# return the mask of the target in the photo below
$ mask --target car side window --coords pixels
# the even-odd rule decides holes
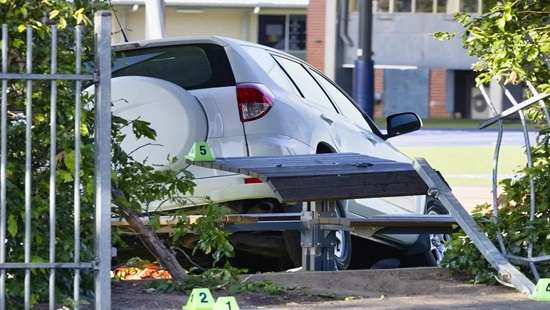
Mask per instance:
[[[325,110],[329,110],[335,112],[336,110],[323,90],[315,80],[302,65],[294,61],[278,56],[274,56],[278,62],[293,81],[295,85],[304,97],[313,104]]]
[[[273,58],[269,52],[263,49],[257,47],[247,46],[241,46],[246,52],[259,66],[263,71],[267,73],[272,80],[278,85],[287,91],[295,94],[299,94],[287,75],[284,72]]]
[[[313,75],[319,82],[345,117],[356,125],[370,130],[370,127],[362,114],[350,99],[339,89],[330,81],[325,77],[318,73],[313,70],[309,70]]]

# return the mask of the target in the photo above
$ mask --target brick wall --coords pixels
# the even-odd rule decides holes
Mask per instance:
[[[449,118],[451,117],[450,113],[446,111],[445,105],[446,95],[446,69],[430,69],[430,89],[429,114],[430,118]]]
[[[375,69],[374,78],[375,97],[381,96],[383,92],[384,84],[383,86],[384,70],[382,69]],[[374,118],[383,117],[383,104],[380,99],[379,104],[375,104],[374,109]]]
[[[306,43],[307,55],[306,53],[307,62],[311,64],[320,70],[324,72],[325,32],[325,0],[310,0],[307,13],[307,36]]]

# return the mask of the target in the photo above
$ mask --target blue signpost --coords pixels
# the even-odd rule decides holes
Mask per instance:
[[[374,63],[372,59],[372,0],[361,0],[360,5],[359,14],[360,18],[359,25],[359,46],[357,52],[357,58],[354,63],[355,65],[353,87],[353,97],[362,109],[371,117],[373,117],[374,111]]]

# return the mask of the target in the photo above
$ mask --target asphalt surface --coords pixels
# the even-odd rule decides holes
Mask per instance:
[[[490,146],[496,143],[498,132],[495,130],[461,129],[423,129],[418,131],[392,138],[389,140],[395,147],[418,147],[441,146]],[[504,132],[502,145],[513,145],[524,146],[524,135],[521,130],[513,129],[507,129]],[[537,135],[537,131],[529,131],[530,140],[533,142]]]

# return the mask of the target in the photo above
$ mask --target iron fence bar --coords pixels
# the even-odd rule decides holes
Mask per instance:
[[[547,121],[548,126],[550,129],[550,114],[546,105],[542,99],[538,101],[541,108],[542,109]],[[531,82],[527,81],[527,83],[526,83],[533,96],[540,96],[540,94],[532,84]]]
[[[498,130],[497,139],[493,155],[492,180],[492,196],[493,218],[494,221],[497,226],[497,232],[496,234],[500,249],[503,254],[507,253],[502,234],[498,225],[499,220],[498,199],[498,171],[500,154],[502,142],[503,134],[503,122],[500,118],[497,123],[498,125]],[[498,115],[498,112],[492,101],[488,95],[483,85],[481,85],[477,88],[479,88],[482,95],[484,99],[492,111],[495,116]]]
[[[513,107],[509,108],[495,116],[485,121],[480,125],[479,129],[485,128],[493,124],[499,120],[507,117],[522,110],[531,105],[538,102],[546,97],[550,96],[550,93],[544,93],[537,96],[534,96],[520,103],[516,103]]]
[[[58,80],[73,81],[77,81],[94,80],[94,76],[85,74],[57,74],[59,73],[51,74],[47,74],[25,73],[0,73],[0,80],[52,80],[50,81]]]
[[[96,269],[96,262],[88,262],[72,263],[66,262],[44,263],[28,263],[12,262],[0,264],[0,270],[23,269]]]
[[[525,264],[530,263],[528,262],[538,263],[546,261],[550,261],[550,255],[540,256],[529,258],[513,255],[510,254],[506,256],[511,260],[523,262]]]
[[[75,149],[74,154],[75,159],[74,168],[75,173],[74,174],[74,263],[77,264],[80,262],[80,187],[80,165],[81,155],[80,151],[81,143],[80,131],[81,121],[81,81],[77,80],[75,83],[75,115],[74,119],[75,125]],[[75,73],[80,75],[81,69],[81,30],[80,26],[76,26],[75,31]],[[75,309],[79,309],[80,297],[80,269],[75,269],[73,289],[73,296]]]
[[[25,146],[25,217],[24,256],[24,262],[27,264],[31,262],[31,205],[32,173],[32,86],[33,80],[26,80],[26,123]],[[33,45],[32,41],[33,37],[32,27],[27,25],[26,49],[26,72],[30,74],[32,71],[32,65]],[[24,309],[30,309],[31,303],[31,269],[25,269],[24,282]]]
[[[95,202],[96,213],[95,252],[98,263],[98,269],[95,275],[95,308],[99,310],[109,310],[111,306],[110,278],[111,258],[111,25],[111,11],[97,11],[94,16],[95,54],[95,59],[98,81],[95,85],[95,125]]]
[[[523,110],[519,109],[518,112],[522,126],[526,151],[527,162],[529,170],[533,167],[530,138],[528,133],[528,129],[525,117]],[[536,210],[535,201],[535,186],[534,179],[531,174],[529,177],[530,198],[529,221],[532,224],[534,221],[534,214]],[[504,91],[506,96],[514,106],[519,106],[518,102],[515,99],[508,89],[504,88]],[[539,274],[537,268],[533,262],[529,262],[529,266],[536,280],[539,280]],[[533,244],[531,239],[528,243],[527,256],[530,260],[532,258],[533,250]]]
[[[0,121],[0,184],[0,264],[5,263],[6,257],[5,249],[6,231],[6,187],[7,141],[7,80],[2,80],[2,92],[1,96]],[[8,68],[8,29],[6,24],[2,24],[2,73],[6,73]],[[6,275],[6,270],[0,270],[0,310],[5,310],[6,302],[6,289],[5,285]]]
[[[56,116],[57,112],[57,81],[52,79],[51,84],[50,113],[50,168],[49,191],[49,218],[50,222],[49,237],[49,261],[51,264],[55,263],[56,251],[56,174],[57,163],[56,160],[56,141],[57,131],[56,133],[57,120]],[[55,74],[57,70],[57,26],[51,26],[51,66],[50,70],[52,74]],[[49,282],[49,306],[50,310],[55,310],[56,301],[55,300],[55,285],[56,271],[53,267],[50,271]]]

